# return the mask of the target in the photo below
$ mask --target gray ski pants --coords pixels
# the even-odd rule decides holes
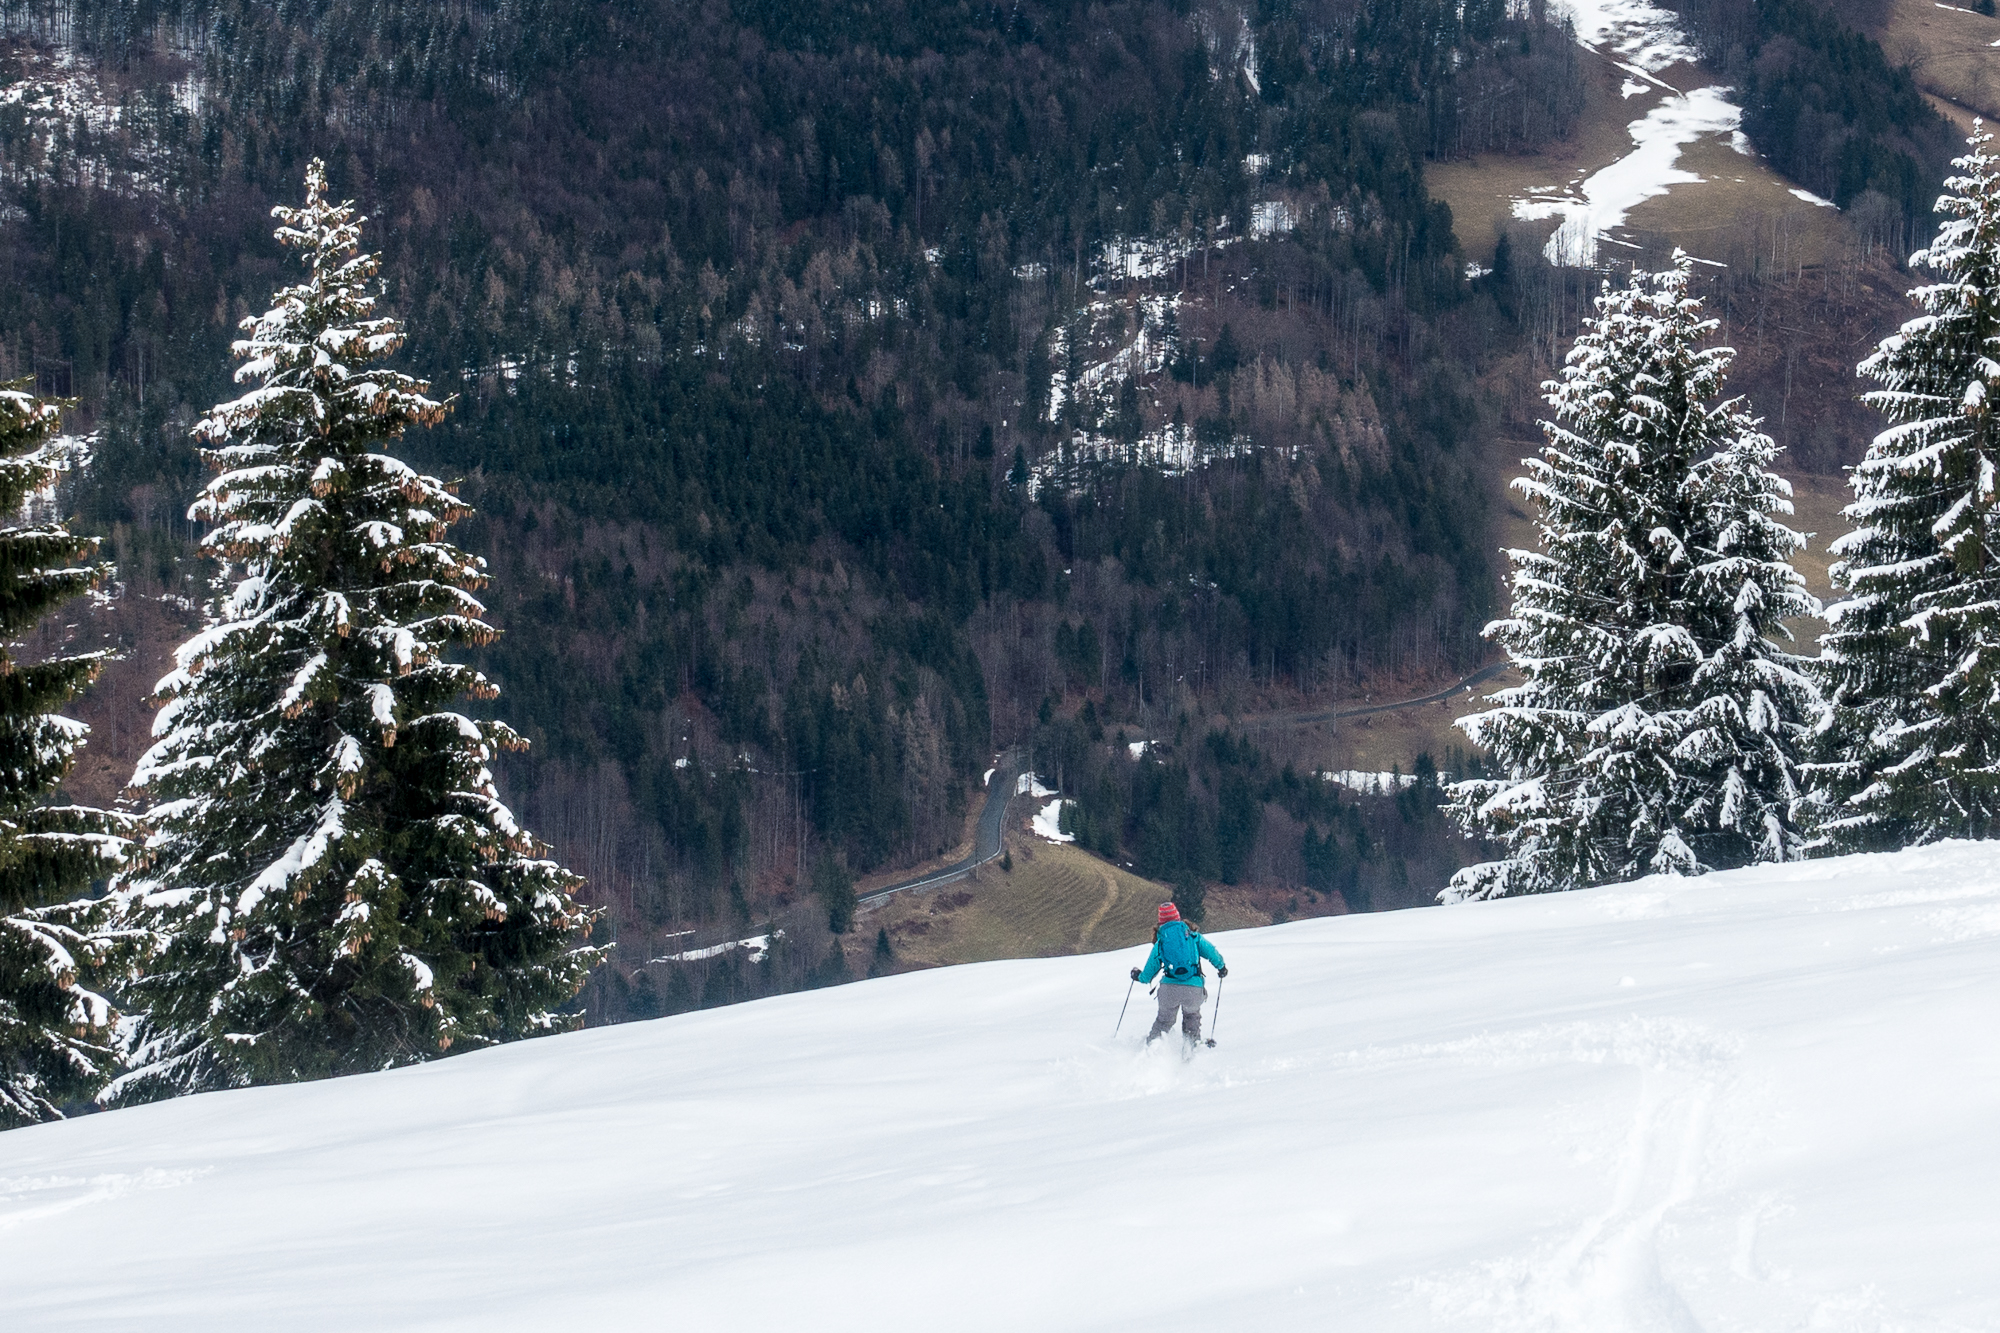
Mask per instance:
[[[1181,1028],[1189,1041],[1199,1040],[1200,1035],[1202,1006],[1207,998],[1205,988],[1200,986],[1165,983],[1158,987],[1158,1015],[1147,1038],[1149,1042],[1163,1035],[1173,1026],[1176,1013],[1180,1015]]]

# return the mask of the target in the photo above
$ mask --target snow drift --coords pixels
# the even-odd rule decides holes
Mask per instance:
[[[1318,920],[1216,937],[1230,963],[1216,1048],[1185,1064],[1174,1049],[1138,1050],[1143,991],[1117,1041],[1109,1033],[1138,952],[953,968],[502,1048],[389,1074],[193,1098],[0,1135],[0,1302],[7,1329],[1134,1329],[1161,1325],[1254,1330],[1964,1330],[2000,1327],[2000,1042],[2000,872],[1991,843],[1958,845],[1427,911]]]

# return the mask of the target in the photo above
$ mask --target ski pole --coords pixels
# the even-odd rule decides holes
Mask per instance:
[[[1214,1033],[1219,1029],[1220,1003],[1224,978],[1218,976],[1217,981],[1216,1008],[1210,1026],[1210,1035],[1205,1044],[1212,1049],[1216,1044]]]
[[[1114,1029],[1114,1037],[1118,1036],[1118,1032],[1122,1027],[1122,1021],[1125,1013],[1129,1007],[1129,1002],[1132,991],[1136,986],[1136,976],[1128,985],[1128,990],[1124,1005],[1121,1006],[1121,1012],[1117,1024]]]

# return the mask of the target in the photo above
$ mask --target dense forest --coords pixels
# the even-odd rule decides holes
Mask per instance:
[[[502,775],[527,824],[552,840],[636,945],[701,922],[759,919],[809,891],[815,865],[849,875],[922,860],[957,841],[979,772],[1009,744],[1061,758],[1086,844],[1187,886],[1268,872],[1363,906],[1393,888],[1393,830],[1436,819],[1413,796],[1363,816],[1284,765],[1188,719],[1473,667],[1499,587],[1473,446],[1492,422],[1477,376],[1525,337],[1521,271],[1469,278],[1448,211],[1424,191],[1427,159],[1532,148],[1568,133],[1583,104],[1577,50],[1559,10],[1502,0],[1260,3],[791,4],[170,0],[5,1],[0,80],[27,90],[0,108],[0,373],[79,400],[72,424],[98,433],[70,499],[122,568],[128,647],[186,627],[206,593],[184,510],[201,477],[187,429],[228,387],[229,339],[282,278],[267,211],[293,195],[309,155],[369,214],[391,306],[411,327],[405,366],[456,399],[446,425],[408,441],[413,461],[459,479],[476,514],[457,536],[491,563],[498,711],[534,742]],[[1761,6],[1750,64],[1775,70],[1779,37],[1847,80],[1839,105],[1771,76],[1745,123],[1774,160],[1843,202],[1874,189],[1906,213],[1933,180],[1934,127],[1904,117],[1891,70]],[[842,975],[804,942],[788,976]],[[1163,742],[1140,758],[1114,747],[1120,732]],[[1848,145],[1819,180],[1828,135]]]
[[[1897,242],[1927,231],[1945,164],[1960,145],[1943,118],[1926,103],[1908,68],[1892,66],[1879,45],[1864,32],[1880,24],[1882,0],[1840,0],[1825,6],[1808,0],[1678,0],[1674,3],[1707,58],[1737,87],[1743,99],[1745,132],[1779,171],[1846,209],[1859,204],[1864,214],[1892,213],[1907,223]]]

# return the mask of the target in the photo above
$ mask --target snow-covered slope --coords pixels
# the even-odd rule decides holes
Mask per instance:
[[[2000,845],[1956,846],[1448,909],[1319,920],[1217,937],[1230,962],[1217,1048],[1184,1065],[1172,1049],[1139,1052],[1145,992],[1111,1040],[1131,953],[962,967],[515,1046],[385,1075],[197,1098],[0,1135],[0,1309],[5,1329],[1101,1329],[1854,1330],[1927,1333],[2000,1328]]]

